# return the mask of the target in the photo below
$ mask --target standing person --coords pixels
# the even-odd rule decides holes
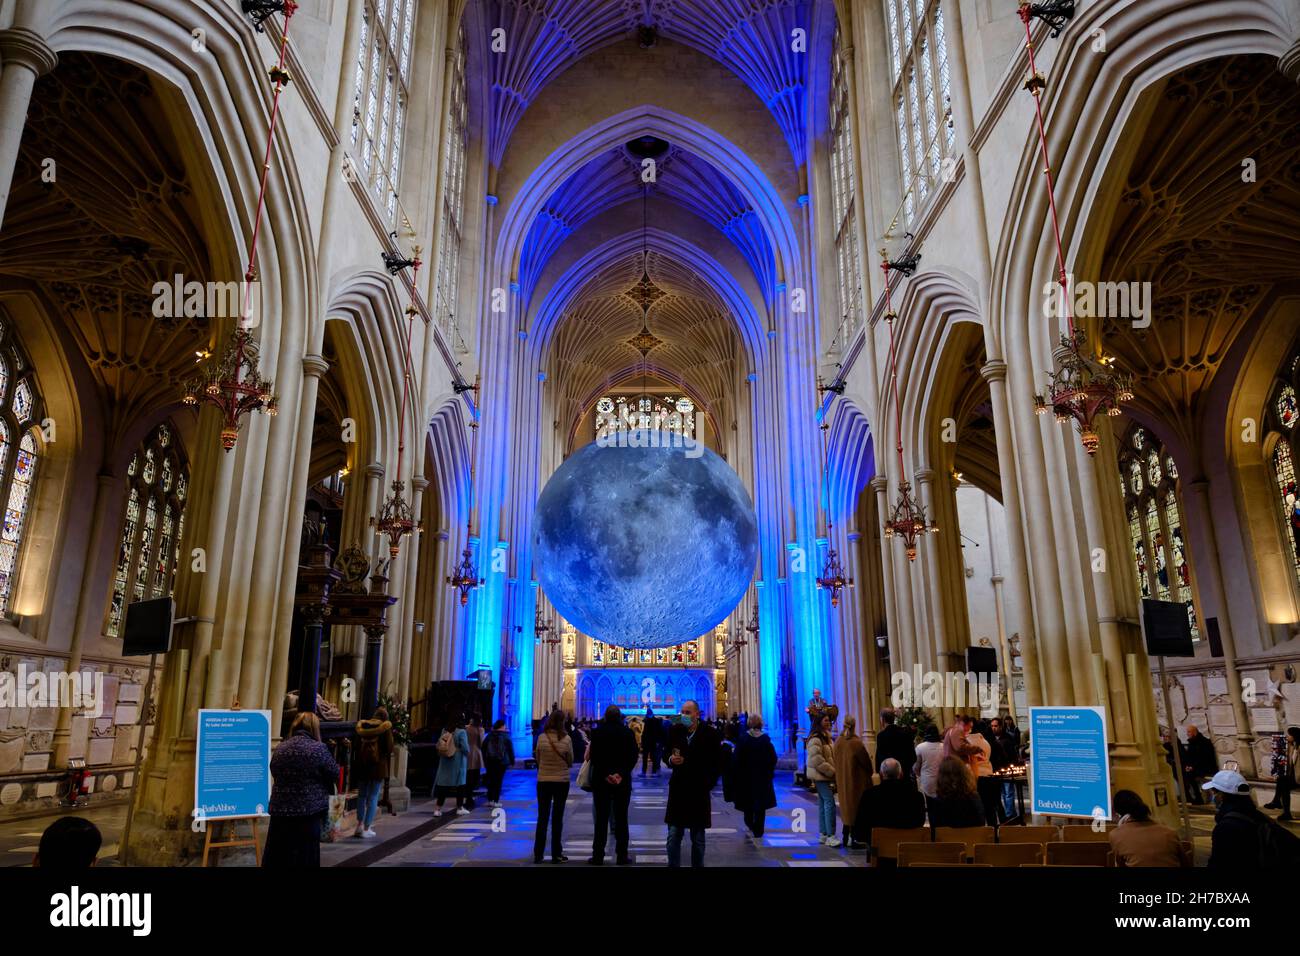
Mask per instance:
[[[1300,844],[1300,840],[1264,815],[1255,804],[1249,785],[1241,774],[1232,770],[1220,770],[1201,788],[1210,793],[1217,808],[1211,841],[1211,854],[1207,864],[1208,868],[1245,873],[1264,866],[1273,867],[1285,861],[1262,859],[1268,846],[1279,847],[1287,843]]]
[[[777,760],[777,754],[770,738],[763,730],[763,720],[759,714],[747,716],[747,729],[737,743],[735,758],[736,764],[736,808],[743,812],[746,827],[754,838],[760,838],[764,835],[766,811],[777,806],[773,781]]]
[[[862,739],[856,733],[856,719],[852,716],[845,716],[843,723],[844,730],[833,748],[837,794],[843,828],[843,841],[846,846],[854,847],[853,825],[863,792],[872,785],[872,763]]]
[[[993,718],[990,722],[994,746],[994,771],[1016,764],[1018,746],[1015,738],[1010,734],[1008,724],[1011,718]],[[1001,783],[1001,798],[1005,819],[1010,819],[1016,816],[1015,787],[1011,781],[1004,779]],[[1001,764],[996,758],[1000,754]]]
[[[654,713],[652,707],[647,707],[641,734],[641,751],[642,755],[641,772],[642,776],[646,775],[648,766],[653,762],[653,772],[657,775],[660,769],[660,743],[662,739],[662,722]]]
[[[968,736],[968,743],[977,748],[978,752],[968,759],[968,764],[975,779],[977,793],[984,808],[985,822],[991,826],[995,826],[1000,822],[1001,796],[1000,782],[994,776],[994,742],[987,723],[981,720],[974,725],[974,729]]]
[[[957,757],[945,757],[940,766],[936,788],[936,797],[928,802],[931,827],[976,827],[985,825],[985,811],[976,791],[975,780],[967,764]]]
[[[1003,731],[1011,742],[1007,748],[1007,757],[1014,763],[1022,763],[1020,748],[1021,744],[1021,732],[1016,725],[1014,717],[1008,714],[1002,721]]]
[[[288,736],[277,746],[269,761],[273,782],[269,808],[270,822],[262,865],[274,868],[319,867],[321,829],[328,807],[329,797],[338,780],[339,768],[320,737],[320,720],[314,712],[303,712],[294,719]]]
[[[1127,789],[1115,792],[1113,806],[1118,824],[1107,835],[1118,865],[1128,867],[1191,867],[1192,862],[1175,830],[1150,819],[1150,810],[1138,794]]]
[[[489,807],[499,807],[501,803],[501,791],[506,770],[514,764],[515,756],[512,741],[506,728],[507,722],[503,719],[499,719],[494,724],[483,745],[484,762],[486,774],[487,802]]]
[[[537,789],[538,811],[534,847],[534,863],[542,863],[549,817],[551,833],[551,862],[555,864],[567,862],[568,858],[562,852],[562,835],[564,811],[570,785],[570,772],[574,759],[571,736],[565,732],[565,718],[562,712],[554,711],[548,716],[545,726],[536,743],[534,755],[537,765]]]
[[[716,728],[719,732],[721,738],[719,763],[720,767],[724,802],[735,804],[736,798],[735,755],[737,742],[733,728],[724,721]]]
[[[1218,755],[1211,740],[1200,733],[1196,725],[1188,725],[1184,761],[1184,771],[1188,788],[1195,803],[1203,803],[1205,798],[1201,784],[1206,780],[1213,777],[1219,770]]]
[[[916,772],[918,787],[927,800],[935,798],[937,794],[937,779],[940,766],[944,758],[943,747],[938,728],[933,724],[926,724],[921,732],[922,741],[916,748],[917,763]]]
[[[963,715],[958,715],[955,719],[953,724],[945,733],[943,739],[943,749],[944,757],[955,757],[966,762],[978,749],[970,744],[967,738],[973,727],[973,718]]]
[[[835,796],[831,786],[836,779],[836,769],[833,759],[833,747],[831,737],[831,720],[829,715],[822,714],[814,718],[814,726],[806,741],[807,772],[816,789],[819,807],[819,842],[832,848],[840,846],[841,842],[836,834],[835,821]]]
[[[358,785],[359,826],[354,835],[359,838],[374,838],[376,834],[372,827],[377,813],[378,803],[385,781],[389,775],[391,755],[395,749],[391,722],[386,708],[380,706],[375,711],[372,719],[359,721],[356,728],[360,743],[352,774],[353,781]]]
[[[475,795],[480,783],[484,762],[482,751],[482,744],[485,736],[480,715],[475,712],[470,719],[466,728],[466,732],[469,749],[466,771],[465,808],[472,811],[476,805]]]
[[[876,739],[876,764],[877,772],[886,759],[897,759],[903,770],[904,778],[910,778],[916,758],[914,742],[912,733],[896,725],[896,715],[893,709],[885,708],[880,712],[881,728]]]
[[[1293,819],[1290,809],[1290,795],[1297,785],[1296,769],[1300,762],[1300,727],[1289,727],[1287,731],[1283,761],[1277,772],[1274,798],[1265,807],[1269,809],[1281,809],[1278,820],[1288,821]]]
[[[671,769],[665,818],[668,829],[667,842],[668,867],[680,867],[681,845],[686,832],[691,834],[691,867],[704,867],[706,831],[711,825],[711,808],[710,793],[718,779],[718,740],[716,732],[701,721],[697,702],[688,698],[683,702],[679,719],[673,726],[665,748],[666,762]]]
[[[444,722],[444,727],[437,745],[439,763],[435,779],[434,795],[436,799],[434,817],[441,817],[443,804],[449,796],[456,800],[456,814],[460,816],[467,815],[470,811],[464,807],[464,801],[469,751],[469,740],[463,715],[456,712],[449,712]]]
[[[628,816],[632,789],[631,776],[639,759],[633,731],[624,725],[621,710],[612,704],[606,709],[604,720],[592,730],[588,756],[594,805],[595,831],[592,856],[587,862],[596,865],[603,865],[612,815],[617,865],[630,865]]]

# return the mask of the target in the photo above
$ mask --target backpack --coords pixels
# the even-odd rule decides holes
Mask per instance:
[[[488,736],[484,746],[485,755],[490,759],[503,762],[505,759],[504,738],[504,734],[493,731]]]
[[[1291,868],[1300,867],[1300,838],[1284,827],[1265,817],[1258,820],[1241,813],[1231,813],[1224,816],[1234,816],[1249,821],[1255,826],[1258,843],[1258,865],[1263,869]]]
[[[436,749],[440,756],[450,758],[455,757],[457,750],[454,735],[451,730],[444,730],[441,735],[437,744]]]

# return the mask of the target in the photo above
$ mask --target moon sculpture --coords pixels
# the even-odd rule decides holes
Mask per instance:
[[[620,647],[652,648],[669,646],[698,638],[722,622],[743,597],[755,568],[758,545],[757,524],[751,500],[735,471],[715,453],[698,443],[683,447],[660,438],[670,433],[630,431],[617,443],[594,442],[573,453],[549,479],[536,505],[534,542],[538,576],[545,593],[564,618],[595,639]]]

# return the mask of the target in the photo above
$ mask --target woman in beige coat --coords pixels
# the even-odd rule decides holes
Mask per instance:
[[[853,716],[845,716],[843,723],[843,732],[833,746],[833,755],[838,801],[844,828],[844,843],[846,847],[853,847],[852,828],[862,795],[872,784],[872,764],[862,738],[856,734],[856,722]]]

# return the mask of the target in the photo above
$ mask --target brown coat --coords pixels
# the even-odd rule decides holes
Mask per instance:
[[[549,732],[543,732],[538,738],[534,753],[538,766],[537,782],[568,782],[570,778],[570,769],[574,761],[574,757],[571,739],[566,733],[558,738]]]
[[[1168,827],[1153,821],[1129,821],[1109,832],[1109,841],[1118,865],[1128,867],[1190,867],[1192,863],[1182,845],[1177,832]]]
[[[853,824],[862,795],[872,784],[872,766],[870,757],[860,736],[842,735],[835,743],[833,749],[833,761],[836,771],[835,776],[841,816],[846,827]]]

